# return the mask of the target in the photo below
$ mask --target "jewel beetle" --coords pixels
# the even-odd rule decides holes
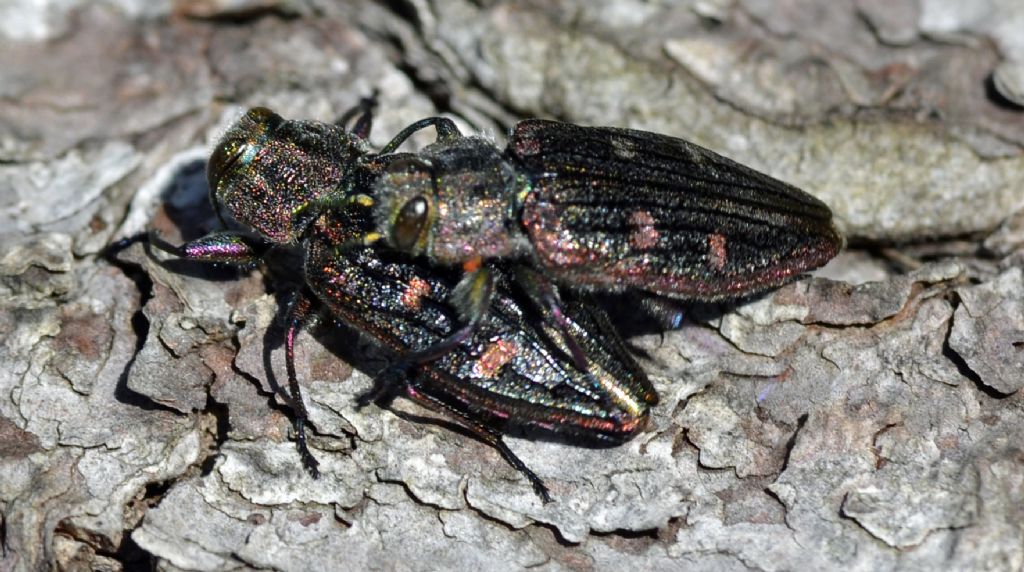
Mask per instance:
[[[741,298],[774,289],[829,261],[845,244],[827,205],[804,191],[682,139],[636,130],[608,127],[587,127],[536,118],[515,124],[504,151],[482,136],[463,136],[451,121],[439,119],[437,142],[386,166],[375,187],[377,225],[382,238],[391,246],[441,265],[461,265],[465,272],[458,305],[481,311],[487,307],[486,292],[496,261],[510,261],[516,264],[516,273],[553,316],[559,316],[558,285],[585,291],[638,291],[682,301],[715,302]]]

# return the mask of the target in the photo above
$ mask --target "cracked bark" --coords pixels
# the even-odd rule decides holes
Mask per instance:
[[[1022,9],[1012,1],[987,0],[980,13],[934,1],[830,3],[741,1],[663,4],[614,0],[598,3],[468,2],[175,2],[68,2],[55,9],[15,1],[0,10],[0,126],[0,568],[191,569],[468,568],[680,568],[1014,569],[1022,567],[1024,298],[1024,117],[1020,98]],[[113,266],[95,255],[108,240],[153,227],[174,241],[198,236],[217,225],[204,197],[203,162],[210,144],[243,107],[260,104],[291,117],[331,119],[377,87],[382,101],[371,140],[378,145],[415,119],[444,111],[466,127],[500,134],[519,117],[535,116],[648,129],[689,138],[808,189],[833,207],[854,246],[817,275],[739,307],[694,309],[683,329],[632,336],[662,397],[649,432],[614,450],[515,440],[511,446],[550,485],[557,502],[544,507],[495,451],[461,434],[414,420],[426,414],[399,399],[390,411],[353,405],[381,363],[356,332],[330,323],[300,336],[297,365],[310,408],[323,479],[307,479],[291,443],[288,411],[273,393],[284,366],[274,322],[289,285],[260,270],[244,273],[156,261],[135,245]]]

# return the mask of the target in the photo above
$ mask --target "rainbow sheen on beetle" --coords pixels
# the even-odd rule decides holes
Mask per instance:
[[[450,131],[414,156],[391,163],[378,178],[375,187],[377,229],[388,245],[443,266],[461,265],[467,274],[463,282],[484,286],[463,288],[467,300],[455,302],[461,306],[485,308],[486,275],[499,263],[518,264],[534,283],[540,303],[557,313],[559,292],[554,286],[586,291],[619,292],[629,290],[685,301],[714,302],[739,299],[777,288],[824,264],[838,253],[844,243],[827,205],[803,191],[682,139],[641,131],[608,127],[587,127],[533,118],[516,124],[503,151],[486,139]]]
[[[152,244],[183,259],[244,265],[255,264],[269,247],[291,246],[301,250],[304,260],[304,288],[290,305],[286,322],[285,353],[290,402],[294,409],[298,448],[307,468],[316,476],[319,465],[306,444],[305,429],[308,419],[294,367],[296,334],[320,313],[353,326],[380,347],[395,353],[397,380],[386,374],[364,399],[365,403],[397,393],[448,415],[495,448],[526,477],[544,501],[551,500],[545,484],[504,443],[501,434],[516,428],[565,435],[588,441],[618,443],[630,438],[645,427],[650,409],[658,400],[654,389],[600,309],[584,298],[568,300],[561,323],[578,346],[570,348],[526,296],[499,280],[487,297],[488,306],[470,326],[464,325],[463,310],[453,305],[459,277],[446,269],[429,266],[383,246],[374,234],[372,183],[388,165],[414,156],[391,152],[414,131],[437,123],[433,117],[411,125],[378,153],[370,153],[364,141],[370,127],[369,109],[364,109],[355,129],[308,121],[288,121],[263,108],[255,108],[229,129],[214,151],[208,169],[212,203],[248,230],[216,232],[176,247],[153,235]]]

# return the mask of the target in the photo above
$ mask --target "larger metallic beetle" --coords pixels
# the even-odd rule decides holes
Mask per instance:
[[[391,246],[441,265],[461,265],[467,273],[456,291],[471,321],[488,307],[491,276],[499,262],[513,262],[513,271],[556,319],[560,306],[556,284],[587,291],[635,290],[683,301],[713,302],[745,297],[779,287],[834,257],[844,244],[827,205],[796,188],[687,141],[654,133],[610,127],[588,127],[536,119],[516,124],[503,151],[483,137],[464,137],[450,120],[435,118],[439,140],[417,154],[392,162],[378,179],[374,191],[378,229]]]

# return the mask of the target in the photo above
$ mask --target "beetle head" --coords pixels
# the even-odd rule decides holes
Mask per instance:
[[[475,258],[492,258],[510,255],[517,233],[511,210],[514,201],[513,170],[491,142],[477,137],[465,137],[454,140],[435,143],[416,155],[409,155],[392,161],[377,180],[375,196],[377,201],[376,222],[386,241],[393,247],[415,255],[422,254],[441,264],[459,264]]]

